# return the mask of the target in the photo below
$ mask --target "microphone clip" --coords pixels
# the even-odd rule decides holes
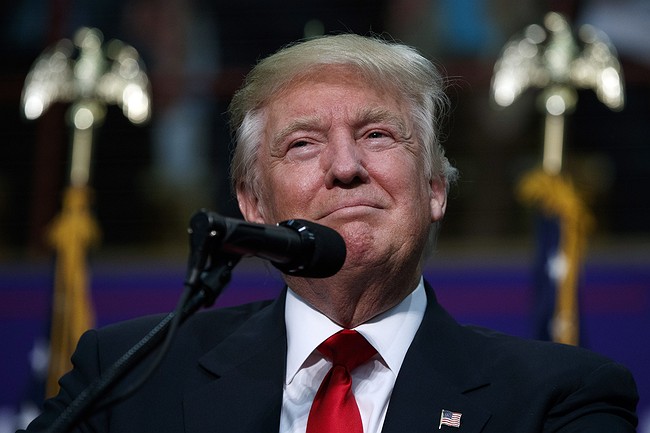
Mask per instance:
[[[218,215],[205,209],[200,209],[191,219],[188,229],[190,252],[185,282],[185,286],[190,288],[192,292],[203,292],[204,299],[202,303],[205,308],[212,305],[231,279],[232,271],[242,257],[241,255],[220,252],[220,244],[225,236],[225,231],[216,223]]]

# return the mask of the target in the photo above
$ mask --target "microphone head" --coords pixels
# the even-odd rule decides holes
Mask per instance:
[[[310,221],[299,219],[293,219],[277,224],[281,226],[288,227],[297,231],[301,238],[301,242],[307,251],[304,255],[289,263],[283,264],[272,262],[274,266],[285,274],[309,278],[324,278],[332,276],[338,272],[344,264],[346,256],[346,247],[344,239],[336,230]]]

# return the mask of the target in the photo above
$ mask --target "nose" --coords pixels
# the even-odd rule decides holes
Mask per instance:
[[[322,155],[322,163],[325,174],[325,183],[327,188],[332,188],[336,186],[348,188],[357,184],[365,183],[369,180],[369,175],[365,165],[363,149],[360,149],[353,136],[346,134],[341,134],[329,141],[325,151]]]

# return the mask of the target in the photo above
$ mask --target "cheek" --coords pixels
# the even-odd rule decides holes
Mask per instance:
[[[266,178],[264,187],[267,193],[264,197],[264,205],[269,211],[267,216],[274,219],[273,223],[291,218],[299,218],[308,216],[307,210],[316,193],[317,185],[317,180],[306,172],[295,167],[278,168],[277,170],[272,170]]]
[[[408,202],[421,198],[424,196],[428,197],[428,189],[424,178],[422,164],[416,160],[409,154],[394,158],[383,160],[381,166],[376,172],[376,177],[381,179],[387,190],[395,197]]]
[[[420,164],[411,160],[406,163],[402,160],[402,165],[398,165],[407,169],[393,172],[386,178],[386,182],[390,182],[390,193],[400,205],[403,210],[409,217],[429,221],[431,217],[431,189],[424,175],[424,171]]]

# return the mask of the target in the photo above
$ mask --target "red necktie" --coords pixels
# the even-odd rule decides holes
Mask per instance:
[[[352,379],[350,374],[354,369],[368,361],[376,352],[373,346],[361,335],[357,331],[349,330],[343,330],[330,337],[318,347],[319,351],[334,364],[323,380],[318,390],[311,408],[307,424],[307,433],[363,433],[363,429],[359,410],[351,389]]]

